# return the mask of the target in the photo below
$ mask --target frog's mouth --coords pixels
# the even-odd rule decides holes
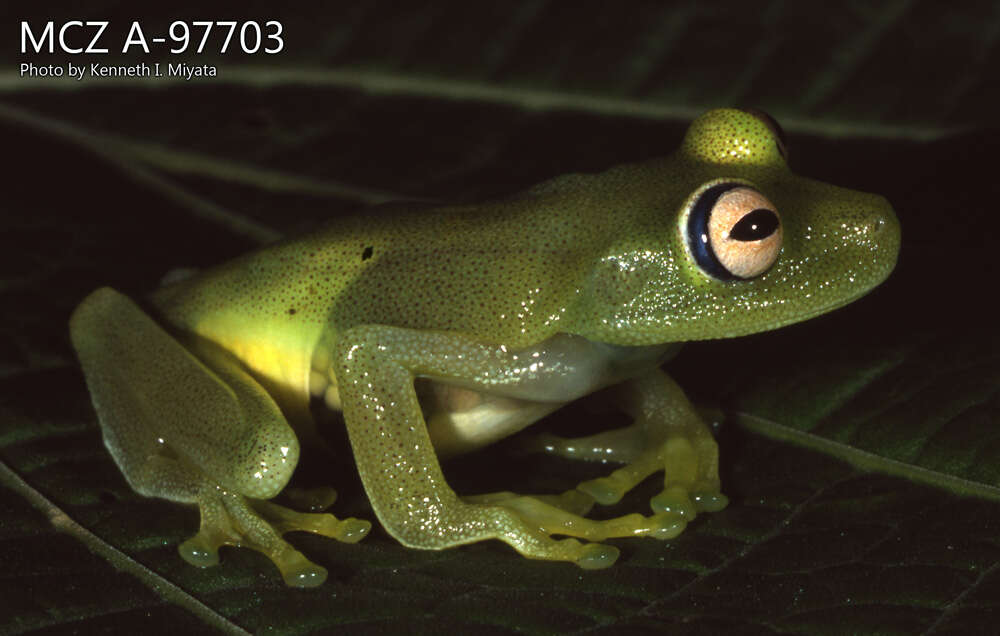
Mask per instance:
[[[778,318],[768,329],[774,329],[808,320],[839,309],[856,301],[871,292],[887,280],[897,265],[900,248],[900,237],[899,224],[890,209],[888,213],[875,220],[873,232],[877,235],[877,243],[861,262],[867,261],[869,269],[854,269],[848,268],[844,275],[849,277],[852,283],[857,279],[856,288],[845,295],[833,295],[825,302],[801,312]]]
[[[875,280],[869,285],[865,286],[846,296],[840,297],[807,311],[778,320],[762,331],[771,330],[809,320],[834,311],[851,304],[870,293],[888,279],[896,264],[896,258],[892,258],[882,269]]]
[[[831,303],[797,315],[775,323],[764,331],[776,329],[801,322],[804,322],[839,309],[849,305],[873,291],[882,281],[872,286],[862,290],[848,297],[839,299]]]

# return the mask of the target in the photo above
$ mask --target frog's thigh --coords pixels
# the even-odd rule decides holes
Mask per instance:
[[[79,356],[109,450],[132,487],[140,494],[199,504],[202,518],[201,532],[181,547],[181,555],[194,564],[207,566],[217,562],[216,549],[223,544],[242,545],[264,552],[278,565],[289,584],[305,585],[320,583],[326,571],[310,563],[281,539],[280,532],[301,528],[345,540],[360,539],[357,520],[338,521],[329,515],[307,515],[269,508],[248,498],[264,499],[273,496],[287,483],[297,461],[299,447],[294,435],[271,398],[233,359],[205,348],[211,369],[146,316],[130,299],[108,288],[101,288],[84,300],[71,317],[71,338]]]
[[[623,467],[607,477],[585,482],[578,487],[601,503],[613,503],[655,471],[664,470],[664,490],[650,501],[655,512],[677,515],[682,518],[692,517],[697,510],[712,511],[724,508],[728,500],[721,494],[718,473],[718,447],[709,430],[677,384],[659,368],[618,386],[618,398],[625,411],[636,419],[628,433],[642,436],[644,449]]]
[[[469,504],[460,500],[445,481],[424,421],[413,383],[416,375],[463,381],[471,385],[515,381],[507,371],[517,364],[506,348],[484,344],[467,337],[450,333],[420,331],[368,324],[343,331],[338,340],[334,360],[344,416],[360,475],[376,513],[389,533],[405,545],[418,548],[437,549],[493,538],[502,539],[528,558],[572,561],[583,567],[605,567],[617,558],[617,549],[599,544],[582,544],[575,539],[555,540],[538,524],[526,519],[514,508],[490,503]]]
[[[270,498],[283,488],[294,468],[299,450],[296,438],[273,401],[253,379],[231,362],[225,362],[219,354],[211,369],[154,322],[128,298],[106,287],[86,297],[71,318],[71,337],[77,350],[109,450],[132,485],[141,493],[172,499],[174,485],[143,478],[144,465],[149,455],[178,459],[202,480],[254,498]]]

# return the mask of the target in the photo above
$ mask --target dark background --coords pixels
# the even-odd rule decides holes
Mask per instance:
[[[0,134],[5,152],[0,240],[0,460],[11,470],[0,491],[0,631],[44,633],[138,630],[148,633],[242,628],[281,633],[476,630],[486,633],[529,632],[937,633],[991,631],[999,607],[1000,343],[996,330],[997,177],[1000,4],[979,1],[949,7],[929,1],[872,3],[645,3],[626,0],[617,3],[441,2],[419,8],[361,1],[316,8],[277,9],[264,3],[205,9],[194,3],[156,10],[118,2],[89,3],[86,9],[5,7],[0,55]],[[899,267],[887,283],[847,309],[778,332],[687,347],[668,367],[699,404],[723,408],[730,417],[719,427],[727,510],[700,518],[674,542],[616,541],[623,554],[613,569],[597,572],[523,559],[496,541],[435,553],[399,547],[380,528],[355,547],[300,534],[290,540],[332,574],[315,591],[288,590],[266,558],[245,550],[224,550],[222,567],[200,571],[180,561],[175,546],[197,529],[197,511],[132,494],[107,454],[65,331],[69,312],[90,290],[105,284],[138,297],[172,268],[215,264],[282,234],[306,231],[334,215],[391,198],[482,199],[570,171],[592,171],[673,151],[690,120],[708,107],[749,104],[769,111],[789,130],[791,167],[800,174],[889,197],[904,235]],[[28,80],[17,76],[20,62],[65,63],[63,55],[19,55],[21,20],[111,19],[106,41],[113,47],[136,19],[148,34],[164,33],[171,20],[279,19],[285,27],[282,54],[74,56],[73,63],[183,62],[218,66],[215,80]],[[503,447],[445,466],[458,491],[559,491],[594,473],[589,467],[543,458],[513,456]],[[870,452],[886,471],[897,465],[923,470],[924,484],[859,471],[822,453],[747,431],[745,414],[836,442],[835,455]],[[373,518],[348,460],[315,459],[296,478],[338,487],[337,515]],[[607,424],[609,416],[590,402],[570,410],[550,425],[567,430]],[[49,520],[63,513],[109,544],[111,558],[90,552],[80,527],[57,531]],[[644,511],[653,483],[607,514]],[[137,578],[118,569],[132,561],[151,569]],[[961,498],[961,479],[981,495]]]

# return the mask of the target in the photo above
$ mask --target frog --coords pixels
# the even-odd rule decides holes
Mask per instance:
[[[341,413],[358,473],[372,510],[387,534],[409,548],[439,550],[496,538],[527,558],[572,563],[586,570],[610,567],[621,554],[611,540],[627,537],[672,540],[701,514],[719,511],[728,504],[719,479],[719,450],[709,426],[662,365],[684,344],[770,331],[829,312],[863,296],[887,278],[898,260],[900,225],[887,199],[798,176],[789,169],[785,136],[778,123],[761,111],[720,107],[693,120],[674,154],[590,173],[561,175],[523,191],[477,204],[395,203],[335,219],[314,232],[275,243],[226,263],[167,283],[137,301],[107,286],[87,295],[70,317],[70,333],[106,445],[129,485],[140,494],[198,506],[200,530],[177,548],[185,560],[202,568],[218,564],[220,546],[250,547],[269,557],[289,586],[319,586],[329,573],[286,542],[285,533],[303,530],[350,544],[370,533],[369,520],[337,517],[326,510],[337,495],[333,487],[305,493],[320,503],[307,511],[273,501],[286,489],[303,449],[316,440],[314,405]],[[445,478],[440,462],[505,440],[575,400],[599,391],[626,415],[629,424],[575,437],[525,433],[527,448],[559,457],[617,465],[560,493],[457,493]],[[589,516],[596,506],[610,506],[658,474],[648,509],[606,519]]]

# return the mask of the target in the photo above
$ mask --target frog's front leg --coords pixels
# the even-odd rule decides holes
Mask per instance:
[[[288,585],[316,586],[326,578],[326,570],[312,563],[281,538],[284,532],[303,529],[348,542],[363,538],[370,527],[369,522],[355,519],[339,520],[328,514],[298,513],[265,501],[282,490],[295,468],[300,444],[273,400],[233,357],[210,343],[192,339],[184,345],[161,328],[128,298],[107,287],[90,294],[74,312],[70,325],[72,341],[80,359],[103,432],[105,443],[131,486],[140,494],[199,505],[202,526],[197,535],[180,546],[180,555],[195,566],[216,565],[220,545],[246,546],[266,554],[278,567]]]
[[[627,464],[605,477],[584,482],[577,487],[603,505],[616,503],[630,490],[655,472],[664,471],[664,489],[650,501],[654,512],[689,520],[699,511],[717,511],[725,507],[729,501],[720,491],[718,472],[718,447],[708,428],[677,384],[661,369],[654,369],[615,387],[616,397],[623,410],[634,418],[633,425],[584,438],[568,439],[546,436],[534,441],[533,448],[571,458],[589,460],[609,459]]]
[[[403,544],[415,548],[438,549],[494,538],[504,541],[529,558],[570,561],[588,569],[612,565],[619,552],[614,547],[568,539],[554,540],[551,534],[603,537],[621,534],[567,531],[566,521],[584,523],[582,518],[533,498],[503,497],[472,502],[461,500],[446,483],[429,436],[413,384],[416,376],[427,376],[529,400],[543,401],[554,393],[572,400],[573,387],[566,387],[567,377],[558,360],[574,355],[576,342],[558,341],[544,353],[551,364],[539,364],[533,353],[515,352],[453,333],[423,331],[375,325],[350,328],[339,335],[333,360],[344,415],[359,472],[375,512],[389,533]],[[578,390],[581,394],[593,389],[593,379],[575,373],[568,381],[579,382]],[[561,384],[554,392],[552,383]]]

